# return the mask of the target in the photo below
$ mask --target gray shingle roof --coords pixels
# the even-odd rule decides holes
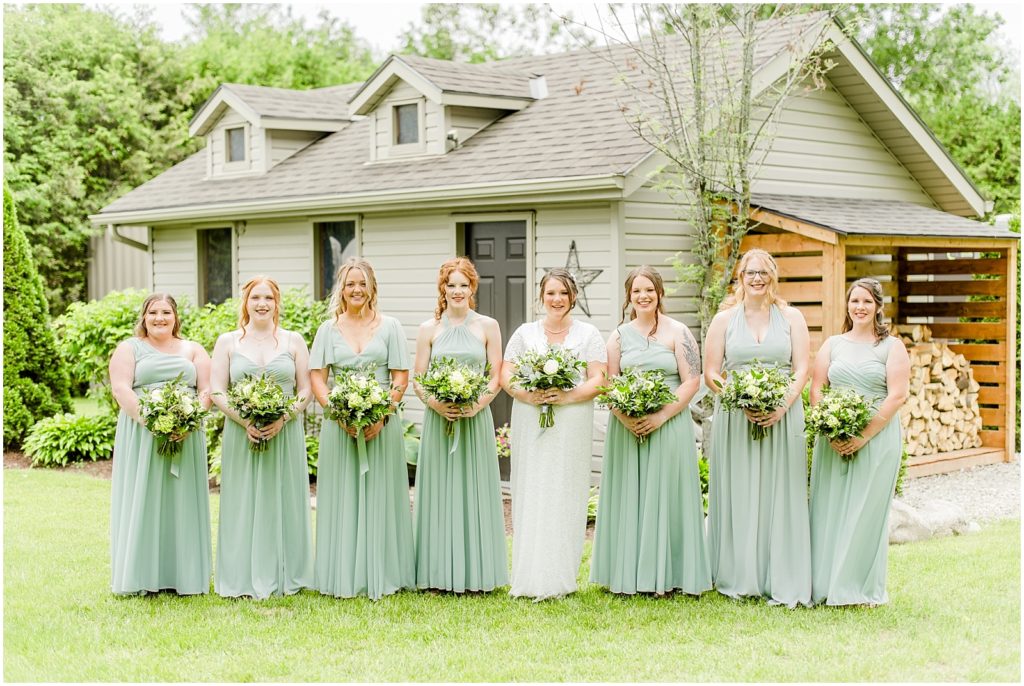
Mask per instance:
[[[296,90],[229,83],[225,83],[220,87],[234,93],[261,116],[300,119],[348,119],[348,111],[347,102],[358,88],[360,84],[352,84],[307,90]]]
[[[496,62],[477,64],[459,63],[410,55],[396,55],[396,59],[403,61],[443,91],[523,98],[530,98],[529,80],[533,74],[525,68],[511,69],[502,62]]]
[[[775,213],[844,234],[955,237],[984,237],[1019,238],[1020,234],[931,208],[907,202],[878,200],[761,194],[752,196],[751,204]]]

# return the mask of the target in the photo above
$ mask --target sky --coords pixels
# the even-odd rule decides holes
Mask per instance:
[[[321,9],[328,9],[332,15],[344,20],[354,27],[357,34],[372,46],[376,54],[382,57],[398,45],[398,34],[419,17],[421,3],[372,3],[352,2],[312,3],[292,2],[293,15],[307,18],[311,23]],[[1003,35],[1016,48],[1019,65],[1021,50],[1021,40],[1024,27],[1020,3],[972,3],[987,13],[998,12],[1007,22],[1002,28]],[[189,28],[183,19],[181,11],[184,4],[173,2],[148,3],[155,6],[154,20],[161,26],[163,38],[176,41],[186,35]],[[571,11],[576,18],[582,20],[596,16],[595,3],[556,2],[552,4],[556,11]]]

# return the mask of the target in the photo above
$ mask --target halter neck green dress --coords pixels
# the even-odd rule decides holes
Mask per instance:
[[[493,420],[489,406],[472,417],[457,420],[454,438],[445,433],[445,419],[429,408],[425,410],[422,436],[417,465],[414,516],[416,539],[416,583],[419,588],[432,588],[457,592],[490,590],[508,583],[507,552]],[[442,314],[442,329],[431,345],[431,358],[448,357],[483,369],[487,361],[485,345],[467,327],[479,315],[471,310],[461,325],[451,325],[446,314]]]
[[[901,460],[902,440],[900,423],[891,419],[881,431],[866,443],[852,460],[846,461],[820,436],[816,442],[812,464],[810,506],[812,567],[812,600],[829,605],[880,604],[888,602],[886,587],[889,513]],[[830,337],[829,385],[836,388],[852,389],[877,405],[887,396],[886,363],[895,339],[890,336],[877,345],[851,341],[840,335]]]
[[[709,548],[714,583],[719,592],[730,597],[759,596],[768,598],[770,603],[793,607],[799,604],[810,605],[811,582],[810,547],[807,495],[807,459],[803,405],[801,401],[794,402],[781,421],[769,428],[767,436],[758,441],[750,438],[749,423],[743,411],[724,411],[716,401],[709,450]],[[763,341],[758,343],[747,324],[742,303],[735,308],[726,331],[724,371],[738,370],[757,361],[791,367],[792,349],[789,323],[777,306],[771,305],[769,327]]]
[[[170,458],[159,455],[153,434],[121,410],[116,431],[112,479],[111,532],[112,589],[115,594],[137,594],[171,589],[181,595],[208,593],[210,586],[211,562],[211,539],[205,433],[201,430],[192,431],[183,441],[180,455],[174,459],[175,469]],[[184,357],[161,352],[139,339],[133,337],[130,342],[135,358],[133,388],[140,397],[145,390],[161,386],[183,374],[184,383],[196,388],[196,371],[192,362]]]
[[[694,427],[689,407],[670,419],[641,443],[614,415],[610,415],[604,450],[600,493],[591,566],[590,580],[616,593],[633,594],[637,592],[664,593],[675,589],[695,596],[711,589],[711,574],[705,539],[703,506],[700,486]],[[646,337],[629,324],[618,327],[621,351],[620,369],[662,370],[669,388],[675,391],[681,383],[676,357],[672,350],[655,340]]]
[[[375,600],[404,588],[415,586],[413,541],[402,423],[400,415],[391,417],[378,436],[365,444],[369,469],[364,474],[360,467],[356,440],[345,433],[335,421],[324,419],[321,430],[317,483],[316,551],[314,586],[323,594],[344,597],[363,595]],[[356,354],[343,337],[332,319],[317,330],[310,356],[310,369],[329,369],[336,373],[344,369],[376,363],[376,379],[386,388],[390,387],[390,370],[408,370],[410,365],[406,339],[399,321],[384,315],[381,324],[363,351]]]
[[[274,595],[290,595],[313,585],[313,548],[308,474],[302,418],[289,420],[262,452],[253,452],[244,427],[226,418],[222,443],[220,504],[215,591],[222,596],[264,598]],[[230,382],[235,384],[247,375],[266,374],[291,397],[295,391],[295,363],[290,351],[281,352],[261,366],[236,350],[230,357]]]

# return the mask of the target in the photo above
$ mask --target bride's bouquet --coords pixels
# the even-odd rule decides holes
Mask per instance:
[[[366,365],[358,368],[348,369],[335,373],[334,386],[328,395],[325,415],[329,419],[338,421],[359,431],[380,421],[393,412],[390,394],[380,383],[374,374],[375,365]]]
[[[511,384],[527,391],[558,389],[564,391],[571,390],[580,382],[587,365],[585,361],[579,359],[573,352],[559,345],[551,345],[543,353],[531,350],[523,353],[514,360],[516,370],[510,379]],[[545,428],[554,426],[554,407],[549,405],[540,405],[539,426]]]
[[[485,372],[467,364],[463,364],[450,357],[439,357],[431,362],[426,372],[415,377],[415,381],[427,395],[439,401],[465,407],[475,404],[481,396],[488,392],[489,377]],[[446,427],[446,436],[454,436],[454,422],[448,421]]]
[[[822,436],[830,441],[838,439],[844,440],[860,436],[872,417],[873,409],[867,399],[851,389],[838,389],[826,387],[819,402],[808,410],[806,417],[806,430],[813,436]],[[846,460],[854,459],[857,453],[841,456]]]
[[[638,368],[625,369],[620,375],[610,377],[606,385],[599,387],[598,402],[629,417],[641,417],[657,411],[666,405],[678,400],[677,396],[671,391],[665,380],[664,373],[659,370],[642,370]],[[647,436],[638,436],[637,441],[641,444],[645,442]]]
[[[164,385],[144,391],[139,401],[139,412],[145,426],[155,436],[159,455],[171,458],[180,454],[182,447],[182,442],[173,438],[180,437],[201,427],[209,412],[203,408],[192,388],[183,382],[183,373]]]
[[[772,413],[783,404],[786,394],[795,378],[791,372],[776,364],[766,364],[754,361],[750,366],[729,372],[724,385],[716,381],[721,390],[720,399],[722,408],[728,410],[747,410],[757,413]],[[762,440],[767,434],[768,428],[750,422],[750,434],[753,440]]]
[[[282,388],[275,382],[264,374],[257,375],[249,374],[229,388],[227,395],[228,405],[243,419],[251,422],[260,428],[270,425],[288,414],[297,398],[286,396]],[[264,452],[269,444],[269,439],[261,439],[249,445],[252,452]]]

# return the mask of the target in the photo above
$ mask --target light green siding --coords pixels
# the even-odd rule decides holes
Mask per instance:
[[[236,233],[235,241],[237,265],[237,290],[253,276],[262,275],[275,279],[281,288],[304,287],[308,293],[313,293],[314,285],[313,262],[313,227],[310,221],[302,219],[250,221]]]
[[[198,248],[196,230],[192,228],[158,229],[152,231],[153,241],[153,290],[159,292],[168,292],[177,298],[187,300],[195,305],[198,301]]]

